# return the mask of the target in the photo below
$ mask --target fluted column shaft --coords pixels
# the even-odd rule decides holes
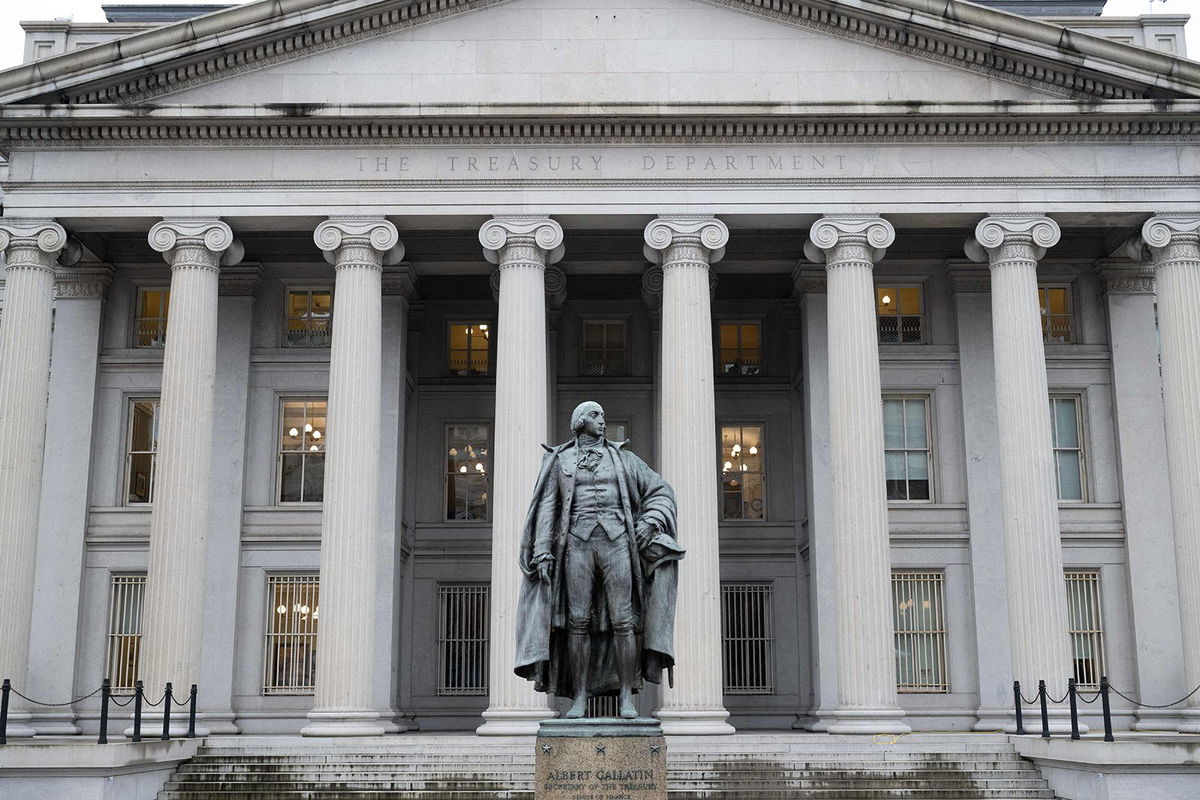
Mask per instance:
[[[0,247],[6,260],[4,317],[0,326],[0,455],[0,608],[4,608],[5,624],[0,627],[0,678],[9,678],[20,692],[30,694],[27,675],[33,601],[39,509],[49,378],[55,263],[67,240],[65,231],[54,222],[29,220],[0,223]],[[7,735],[16,737],[33,735],[25,702],[12,695]]]
[[[823,254],[827,269],[830,475],[832,492],[832,539],[837,580],[838,682],[839,706],[828,729],[832,733],[908,732],[896,700],[894,633],[891,619],[889,534],[885,485],[881,391],[873,276],[874,262],[895,236],[891,225],[879,217],[832,217],[819,220],[810,231],[809,256]]]
[[[1200,216],[1175,217],[1156,216],[1143,225],[1142,238],[1151,248],[1157,288],[1167,452],[1183,640],[1185,689],[1189,691],[1200,684],[1200,496],[1200,320],[1195,313],[1200,304]],[[1200,733],[1200,692],[1188,699],[1180,732]]]
[[[394,253],[399,240],[395,226],[385,219],[331,219],[319,225],[313,238],[335,265],[335,294],[340,312],[334,312],[329,375],[325,481],[323,499],[320,581],[320,626],[314,706],[302,733],[307,736],[382,735],[385,731],[374,702],[375,617],[371,612],[376,603],[376,538],[378,534],[382,365],[382,270],[385,253]]]
[[[553,716],[543,695],[534,691],[533,683],[513,674],[516,651],[516,615],[522,575],[518,563],[521,529],[541,465],[544,441],[548,430],[548,393],[546,311],[546,266],[562,256],[562,228],[551,219],[502,217],[487,221],[478,234],[488,259],[499,267],[499,309],[496,345],[496,385],[491,467],[493,472],[490,510],[492,522],[489,669],[489,704],[478,732],[485,735],[535,734],[539,721]]]
[[[710,303],[710,264],[720,259],[729,233],[723,222],[710,217],[673,217],[657,219],[646,228],[647,255],[662,264],[662,293],[660,457],[661,474],[674,489],[677,499],[680,542],[688,551],[679,572],[676,624],[676,662],[673,687],[663,684],[658,715],[666,734],[724,734],[734,732],[723,704],[721,634],[717,459],[715,436],[714,360]]]
[[[150,246],[162,253],[171,267],[171,310],[163,361],[159,432],[144,609],[140,674],[151,697],[159,696],[168,680],[183,695],[192,683],[199,683],[204,604],[210,484],[216,353],[218,274],[222,256],[233,243],[232,232],[225,223],[215,220],[164,220],[150,229]]]
[[[968,247],[968,254],[979,260],[982,247],[990,267],[997,416],[999,439],[1001,507],[1003,523],[1013,678],[1020,681],[1028,696],[1040,680],[1046,680],[1053,696],[1063,694],[1072,669],[1067,631],[1067,611],[1049,411],[1047,377],[1037,285],[1037,262],[1060,237],[1058,225],[1046,217],[1014,215],[985,218],[976,229],[975,245]]]

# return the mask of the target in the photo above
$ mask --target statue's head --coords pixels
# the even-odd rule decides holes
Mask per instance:
[[[593,401],[585,401],[577,406],[571,415],[571,427],[573,434],[577,436],[583,433],[598,437],[603,436],[605,431],[604,409],[597,403]]]

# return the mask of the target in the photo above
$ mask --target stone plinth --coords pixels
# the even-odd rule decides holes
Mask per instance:
[[[575,720],[547,720],[540,723],[536,744],[535,777],[535,800],[667,800],[666,745],[659,720],[651,718],[628,720],[602,718]]]

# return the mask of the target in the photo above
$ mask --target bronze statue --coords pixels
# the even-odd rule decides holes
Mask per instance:
[[[637,717],[633,696],[647,680],[658,684],[663,669],[673,668],[673,630],[677,582],[677,563],[685,551],[676,543],[676,500],[669,484],[622,444],[606,440],[604,412],[597,402],[580,403],[572,415],[573,440],[547,450],[524,525],[519,560],[524,577],[518,609],[516,673],[535,682],[536,690],[574,698],[566,717],[584,717],[588,696],[618,694],[620,717]]]

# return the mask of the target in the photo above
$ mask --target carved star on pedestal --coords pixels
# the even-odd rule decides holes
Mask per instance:
[[[656,744],[652,744],[650,747],[650,753],[653,755],[660,755],[660,745]]]
[[[595,747],[597,755],[605,755],[605,745],[601,744],[597,744]]]
[[[543,753],[549,754],[552,750],[551,745],[547,744],[542,744],[541,747]]]

